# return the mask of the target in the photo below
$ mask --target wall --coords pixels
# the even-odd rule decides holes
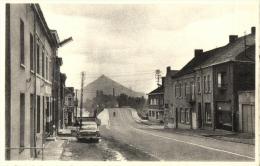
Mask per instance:
[[[243,130],[243,123],[246,123],[246,122],[244,122],[242,116],[243,118],[243,105],[245,105],[249,106],[253,109],[252,112],[252,118],[250,118],[251,120],[247,122],[248,124],[245,124],[253,128],[251,129],[250,127],[249,132],[255,133],[255,108],[255,92],[253,91],[240,91],[239,93],[238,91],[239,105],[239,131],[242,132]],[[245,109],[244,111],[246,111]],[[249,111],[248,109],[247,111]]]
[[[41,103],[40,107],[41,117],[40,121],[41,125],[41,132],[37,134],[37,146],[41,148],[42,142],[42,138],[44,126],[43,115],[44,110],[42,103],[43,101],[42,96],[51,96],[51,82],[39,75],[35,78],[34,73],[30,71],[30,33],[34,35],[34,13],[30,5],[18,4],[11,4],[10,7],[10,47],[11,69],[10,73],[11,85],[11,102],[10,113],[11,119],[10,123],[11,127],[10,132],[10,145],[12,148],[16,148],[20,146],[20,93],[25,93],[25,129],[24,138],[25,142],[24,146],[27,147],[34,146],[30,144],[30,140],[32,140],[33,134],[30,132],[33,130],[33,126],[31,126],[31,122],[34,118],[31,113],[30,102],[30,95],[34,93],[36,88],[36,93],[41,96]],[[20,19],[22,19],[24,23],[24,51],[25,61],[24,66],[20,66]],[[53,52],[45,36],[42,32],[42,29],[36,21],[36,30],[38,35],[42,42],[41,45],[45,46],[46,53],[50,56],[52,56]],[[11,149],[10,160],[25,159],[30,159],[30,150],[26,149],[21,152],[18,150]],[[44,105],[45,109],[46,108],[46,101]],[[36,87],[35,85],[35,80],[36,78]],[[42,68],[40,65],[40,69]]]
[[[197,128],[201,127],[203,128],[214,129],[214,112],[213,93],[213,71],[212,67],[208,67],[210,68],[198,69],[196,72],[196,89],[195,93],[196,95],[196,106],[195,106],[197,118],[196,120],[197,122]],[[211,123],[207,123],[206,120],[206,112],[205,103],[210,103],[211,115]],[[210,87],[208,90],[208,86],[207,84],[205,88],[204,86],[204,76],[206,76],[208,80],[208,75],[210,79]],[[199,93],[198,91],[198,76],[200,79],[200,83],[201,89]],[[201,113],[199,113],[198,106],[200,102],[201,106]],[[197,116],[200,114],[201,116]]]
[[[190,89],[190,85],[191,82],[195,82],[195,77],[194,73],[192,74],[188,74],[181,77],[175,78],[173,80],[173,95],[174,95],[171,102],[173,103],[173,112],[172,114],[174,118],[174,122],[178,121],[177,122],[179,123],[175,123],[174,128],[192,128],[192,112],[194,112],[195,108],[194,104],[190,103],[188,99],[188,93],[186,97],[184,94],[184,90],[185,91],[184,87],[185,81],[189,86],[189,88],[186,89]],[[184,124],[179,122],[178,113],[176,115],[176,108],[177,108],[179,112],[180,108],[184,109],[190,109],[190,113],[189,118],[190,116],[190,120],[189,124],[187,124],[188,122]],[[181,91],[181,97],[178,96],[178,93],[176,97],[175,94],[175,85],[179,84],[180,82],[182,86]],[[191,93],[190,91],[192,90],[189,90],[190,94]]]

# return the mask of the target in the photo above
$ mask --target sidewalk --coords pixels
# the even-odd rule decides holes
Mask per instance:
[[[241,143],[254,145],[255,143],[255,137],[246,133],[242,133],[234,132],[223,130],[217,129],[213,131],[214,130],[198,129],[195,130],[191,129],[164,129],[164,131],[169,132],[186,135],[200,137],[204,137],[221,140],[226,141]]]
[[[45,146],[45,148],[43,154],[43,160],[60,160],[60,158],[62,154],[64,149],[64,145],[66,144],[66,140],[60,139],[62,138],[57,137],[55,140],[51,141],[46,141]],[[40,158],[39,158],[40,160],[42,159]]]

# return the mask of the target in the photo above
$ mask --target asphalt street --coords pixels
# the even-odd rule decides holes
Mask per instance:
[[[108,138],[112,138],[117,141],[128,145],[134,147],[139,150],[159,160],[172,161],[254,161],[254,146],[246,144],[225,141],[206,138],[196,137],[167,132],[160,131],[159,129],[153,129],[148,126],[141,124],[137,123],[133,117],[132,111],[136,111],[129,108],[115,108],[113,109],[105,109],[103,113],[108,115],[110,117],[101,116],[101,133],[102,137]],[[117,116],[113,116],[113,112],[115,112]]]
[[[163,128],[151,127],[140,123],[137,118],[135,110],[130,108],[115,108],[111,109],[106,109],[97,117],[101,119],[100,133],[102,138],[99,143],[87,142],[78,142],[73,136],[67,143],[61,158],[63,160],[77,160],[100,161],[120,161],[124,160],[131,161],[209,161],[254,161],[254,145],[217,140],[216,139],[183,135],[177,133],[164,131]],[[115,116],[113,115],[115,111]]]

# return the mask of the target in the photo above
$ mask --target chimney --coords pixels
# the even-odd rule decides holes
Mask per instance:
[[[167,68],[167,72],[168,74],[171,70],[171,67],[169,65]]]
[[[234,43],[238,37],[238,35],[229,35],[229,43]]]
[[[251,27],[251,34],[255,35],[255,32],[256,28],[255,27]]]
[[[195,57],[197,57],[203,54],[203,49],[195,49],[194,51]]]
[[[166,77],[162,77],[162,86],[164,86],[165,78]]]

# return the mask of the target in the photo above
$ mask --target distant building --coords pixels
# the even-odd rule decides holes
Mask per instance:
[[[77,116],[75,115],[74,115],[75,105],[74,107],[75,102],[74,99],[75,95],[74,91],[74,87],[66,87],[64,90],[64,101],[65,99],[64,106],[64,122],[66,126],[72,126],[72,124],[74,121],[74,116]]]
[[[163,86],[159,86],[159,87],[149,93],[148,94],[148,119],[152,121],[162,122],[164,119],[164,88]]]
[[[54,99],[52,95],[53,85],[53,67],[57,52],[59,40],[56,31],[50,30],[45,20],[41,9],[38,4],[6,4],[6,71],[6,91],[5,95],[6,103],[5,107],[6,133],[6,160],[17,160],[35,158],[41,150],[41,147],[43,147],[44,139],[47,136],[54,121],[54,112],[56,111],[53,107]]]

